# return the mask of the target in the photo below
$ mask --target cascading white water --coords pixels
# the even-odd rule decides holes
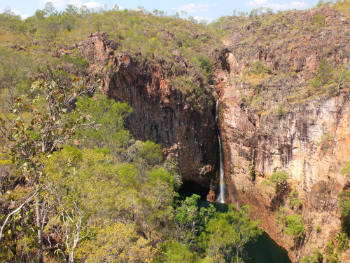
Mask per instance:
[[[219,146],[219,186],[219,194],[217,200],[217,201],[221,203],[225,203],[224,190],[224,171],[222,157],[222,150],[220,134],[219,129],[217,129],[218,138]],[[218,103],[219,101],[217,99],[216,104],[216,114],[215,118],[217,125],[218,123]]]

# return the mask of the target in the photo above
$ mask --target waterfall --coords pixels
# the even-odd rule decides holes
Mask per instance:
[[[225,203],[224,192],[224,171],[222,157],[222,148],[220,134],[219,129],[217,128],[218,139],[219,145],[219,175],[220,179],[219,184],[219,194],[217,200],[217,201],[221,203]],[[219,100],[217,100],[216,103],[216,113],[215,119],[218,127],[218,114],[219,114],[218,108]]]

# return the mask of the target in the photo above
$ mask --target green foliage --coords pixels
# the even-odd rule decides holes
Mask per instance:
[[[279,209],[279,210],[276,214],[277,223],[280,225],[284,225],[285,224],[286,212],[286,207],[282,206]]]
[[[174,182],[174,180],[170,173],[163,168],[155,168],[151,170],[149,174],[149,181],[154,184],[159,184],[160,182],[165,183],[171,186],[173,186]]]
[[[344,163],[341,169],[341,174],[349,176],[349,181],[350,179],[350,161],[348,161]]]
[[[156,144],[155,143],[150,141],[146,141],[140,148],[139,152],[139,156],[146,160],[146,161],[151,165],[159,164],[163,159],[163,154],[160,145]]]
[[[346,234],[347,233],[343,233],[339,232],[336,235],[335,240],[337,245],[336,246],[337,251],[342,252],[346,251],[349,247],[349,240]]]
[[[183,93],[187,94],[195,90],[196,90],[197,86],[196,85],[196,81],[194,78],[194,76],[188,75],[181,75],[179,76],[178,76],[173,79],[172,80],[172,85],[176,88],[183,92]]]
[[[325,258],[325,262],[330,263],[339,263],[338,253],[337,255],[337,253],[333,253],[335,254],[327,255]]]
[[[226,262],[239,262],[241,253],[243,248],[246,243],[257,238],[262,232],[258,227],[259,223],[258,221],[251,221],[249,218],[249,207],[243,207],[241,211],[236,210],[233,206],[229,206],[228,212],[219,214],[214,218],[209,221],[205,232],[201,236],[203,243],[207,248],[207,253],[208,259],[212,262],[222,262],[223,260]]]
[[[250,74],[257,74],[255,75],[264,74],[269,74],[271,73],[271,69],[265,66],[261,60],[259,60],[249,63],[249,67],[248,72]]]
[[[339,203],[341,211],[341,215],[344,217],[346,217],[350,216],[350,191],[348,190],[342,191],[339,195],[340,202]]]
[[[274,184],[276,184],[280,182],[286,181],[288,178],[288,173],[284,171],[277,171],[273,173],[269,179],[270,182]]]
[[[289,207],[292,209],[296,208],[297,209],[303,208],[302,207],[302,203],[298,196],[298,192],[295,190],[294,190],[290,193],[289,198]]]
[[[288,215],[290,216],[286,216],[286,220],[285,224],[286,224],[285,232],[287,235],[296,237],[301,238],[305,235],[305,230],[302,219],[300,215]]]
[[[330,84],[333,78],[333,73],[334,71],[332,67],[328,62],[326,58],[323,58],[320,63],[320,65],[316,73],[316,75],[311,84],[314,88],[319,88],[324,85],[329,84]]]
[[[131,223],[116,222],[102,227],[97,230],[94,239],[84,242],[83,247],[78,250],[78,257],[85,262],[112,262],[116,263],[131,262],[150,262],[156,251],[156,249],[152,247],[151,240],[146,238],[138,233],[137,232],[137,227]]]
[[[252,180],[254,182],[256,178],[256,173],[255,172],[254,165],[251,164],[249,167],[249,173]]]
[[[343,14],[343,15],[347,16],[348,20],[350,17],[350,1],[348,0],[337,0],[331,7],[337,10]]]
[[[287,183],[287,181],[288,177],[289,177],[287,172],[283,171],[277,171],[273,173],[268,180],[268,182],[267,183],[274,186],[277,193],[280,190],[281,186]]]
[[[286,113],[284,109],[282,104],[280,103],[277,108],[276,111],[276,112],[280,117],[281,115],[281,117],[286,115]]]
[[[66,253],[68,254],[74,251],[74,242],[77,238],[77,232],[89,232],[94,227],[98,227],[98,233],[85,240],[77,240],[82,242],[77,252],[80,257],[91,259],[95,257],[101,258],[110,256],[122,258],[131,256],[134,250],[140,250],[143,254],[139,254],[138,260],[151,258],[155,251],[154,241],[150,236],[157,235],[159,225],[167,223],[171,218],[173,193],[173,180],[168,172],[161,167],[144,172],[139,170],[131,163],[120,163],[105,151],[99,149],[89,150],[82,150],[72,147],[66,147],[61,151],[53,153],[47,163],[45,172],[47,176],[42,180],[47,190],[48,201],[54,209],[53,213],[58,214],[60,219],[58,223],[54,224],[46,231],[50,232],[57,225],[65,230]],[[111,255],[106,251],[114,251]],[[148,233],[145,238],[142,233]],[[110,239],[105,239],[106,234]],[[140,191],[141,187],[145,191]],[[115,240],[120,240],[116,244]]]
[[[76,110],[72,115],[72,119],[82,116],[89,120],[90,125],[83,126],[76,132],[76,139],[80,141],[82,145],[90,148],[97,147],[102,148],[107,147],[114,152],[117,153],[120,148],[124,147],[129,143],[131,136],[129,132],[124,127],[124,119],[133,109],[125,103],[116,102],[110,99],[108,99],[103,95],[97,94],[92,97],[85,96],[79,98],[76,104]]]
[[[319,250],[315,250],[311,255],[306,257],[301,260],[301,263],[322,263],[323,261],[323,256]]]
[[[314,16],[313,20],[315,25],[319,27],[324,27],[325,25],[325,16],[322,14],[318,14]]]
[[[328,255],[333,253],[334,251],[334,246],[333,241],[329,241],[326,246],[325,249],[325,253],[328,254]]]
[[[333,237],[333,239],[328,242],[325,248],[325,252],[326,254],[325,258],[325,262],[338,263],[339,261],[338,254],[334,252],[336,246],[338,246],[337,242],[338,234],[340,233],[337,233],[337,236]],[[337,249],[338,251],[342,251],[338,248]],[[340,238],[342,238],[341,236]]]
[[[176,241],[177,240],[169,240],[162,245],[161,249],[162,253],[151,262],[156,263],[181,263],[185,262],[192,263],[197,262],[196,258],[197,258],[196,254],[190,251],[190,249],[185,245]]]
[[[316,231],[317,233],[321,233],[322,232],[322,228],[320,226],[316,226]]]
[[[216,213],[215,207],[211,204],[207,207],[199,207],[198,204],[201,196],[194,194],[191,196],[186,198],[177,205],[174,216],[174,222],[178,233],[177,238],[178,239],[185,243],[192,244],[193,247],[197,246],[198,239],[198,235],[203,232],[207,223]]]
[[[70,55],[66,54],[60,58],[66,62],[71,63],[79,68],[83,69],[87,67],[88,65],[88,61],[84,58],[79,55],[80,54],[74,53]]]
[[[61,81],[55,78],[50,71],[43,74],[42,78],[32,84],[30,96],[26,97],[25,96],[14,98],[14,103],[12,106],[12,113],[6,122],[0,118],[0,122],[4,124],[0,129],[6,140],[11,152],[12,161],[16,166],[18,173],[26,177],[28,192],[34,192],[33,196],[35,199],[32,210],[35,208],[35,214],[36,222],[28,222],[30,227],[36,231],[38,239],[34,239],[37,244],[37,252],[35,256],[29,255],[25,249],[21,250],[19,254],[23,253],[23,258],[30,257],[29,261],[33,261],[33,258],[38,261],[42,260],[43,249],[42,242],[42,233],[44,226],[41,219],[42,214],[47,212],[45,205],[40,205],[45,196],[43,193],[43,184],[41,179],[45,177],[46,159],[50,157],[53,152],[59,149],[74,135],[76,128],[84,122],[83,118],[79,117],[72,120],[67,116],[67,112],[70,106],[71,100],[75,100],[75,94],[79,92],[84,93],[81,88],[81,84],[78,80],[74,83],[66,82],[67,86],[62,85]],[[34,238],[31,237],[25,237],[28,242]],[[22,228],[17,227],[16,230],[21,232]]]

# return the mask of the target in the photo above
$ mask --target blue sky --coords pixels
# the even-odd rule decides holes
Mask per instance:
[[[164,11],[169,15],[175,14],[177,12],[181,13],[181,11],[186,12],[187,16],[192,16],[199,20],[204,19],[211,21],[225,15],[232,15],[233,10],[248,12],[254,8],[265,7],[271,8],[275,10],[298,9],[305,9],[310,8],[316,5],[319,0],[249,0],[245,1],[239,0],[181,0],[174,1],[138,0],[0,0],[0,12],[2,12],[9,9],[25,18],[26,17],[33,14],[37,9],[42,9],[46,2],[52,2],[58,10],[62,10],[68,4],[72,4],[79,7],[83,5],[89,8],[112,8],[117,4],[120,8],[135,9],[140,6],[141,6],[150,11],[156,9]]]

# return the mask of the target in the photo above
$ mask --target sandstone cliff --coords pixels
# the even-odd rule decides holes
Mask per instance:
[[[204,91],[200,96],[192,96],[196,91],[183,92],[170,81],[181,74],[190,74],[192,69],[185,60],[175,54],[175,59],[183,66],[181,72],[175,73],[170,69],[172,65],[161,60],[149,60],[139,57],[132,57],[125,53],[115,53],[114,50],[118,45],[112,41],[108,40],[107,35],[97,33],[90,35],[88,40],[78,45],[80,49],[88,59],[90,64],[89,73],[90,78],[101,78],[103,90],[112,98],[129,103],[133,108],[133,112],[127,119],[127,127],[137,139],[146,140],[151,140],[162,145],[164,154],[168,158],[172,158],[178,163],[178,167],[184,181],[196,182],[209,189],[210,180],[213,176],[218,151],[215,118],[215,101],[213,95],[202,86],[201,78],[197,78],[195,84],[199,90]]]
[[[217,87],[220,97],[220,126],[224,155],[224,166],[229,200],[240,205],[248,203],[252,208],[253,216],[260,219],[264,230],[280,245],[287,249],[292,260],[296,262],[317,249],[323,252],[326,245],[341,228],[340,214],[337,195],[346,187],[347,178],[339,172],[343,164],[350,159],[350,86],[348,74],[349,54],[349,41],[344,36],[349,34],[349,21],[338,12],[327,7],[323,7],[305,11],[293,11],[272,16],[269,22],[256,20],[245,25],[239,30],[233,28],[223,41],[226,47],[221,56],[220,68],[216,71]],[[297,240],[285,234],[283,221],[278,223],[278,216],[283,217],[294,214],[300,214],[305,228],[305,236]],[[277,190],[269,183],[269,179],[275,171],[285,171],[289,176],[283,190]],[[293,209],[288,206],[293,190],[298,193],[302,205]],[[321,74],[330,74],[329,79],[317,83]],[[341,262],[349,260],[348,252],[342,255]]]

